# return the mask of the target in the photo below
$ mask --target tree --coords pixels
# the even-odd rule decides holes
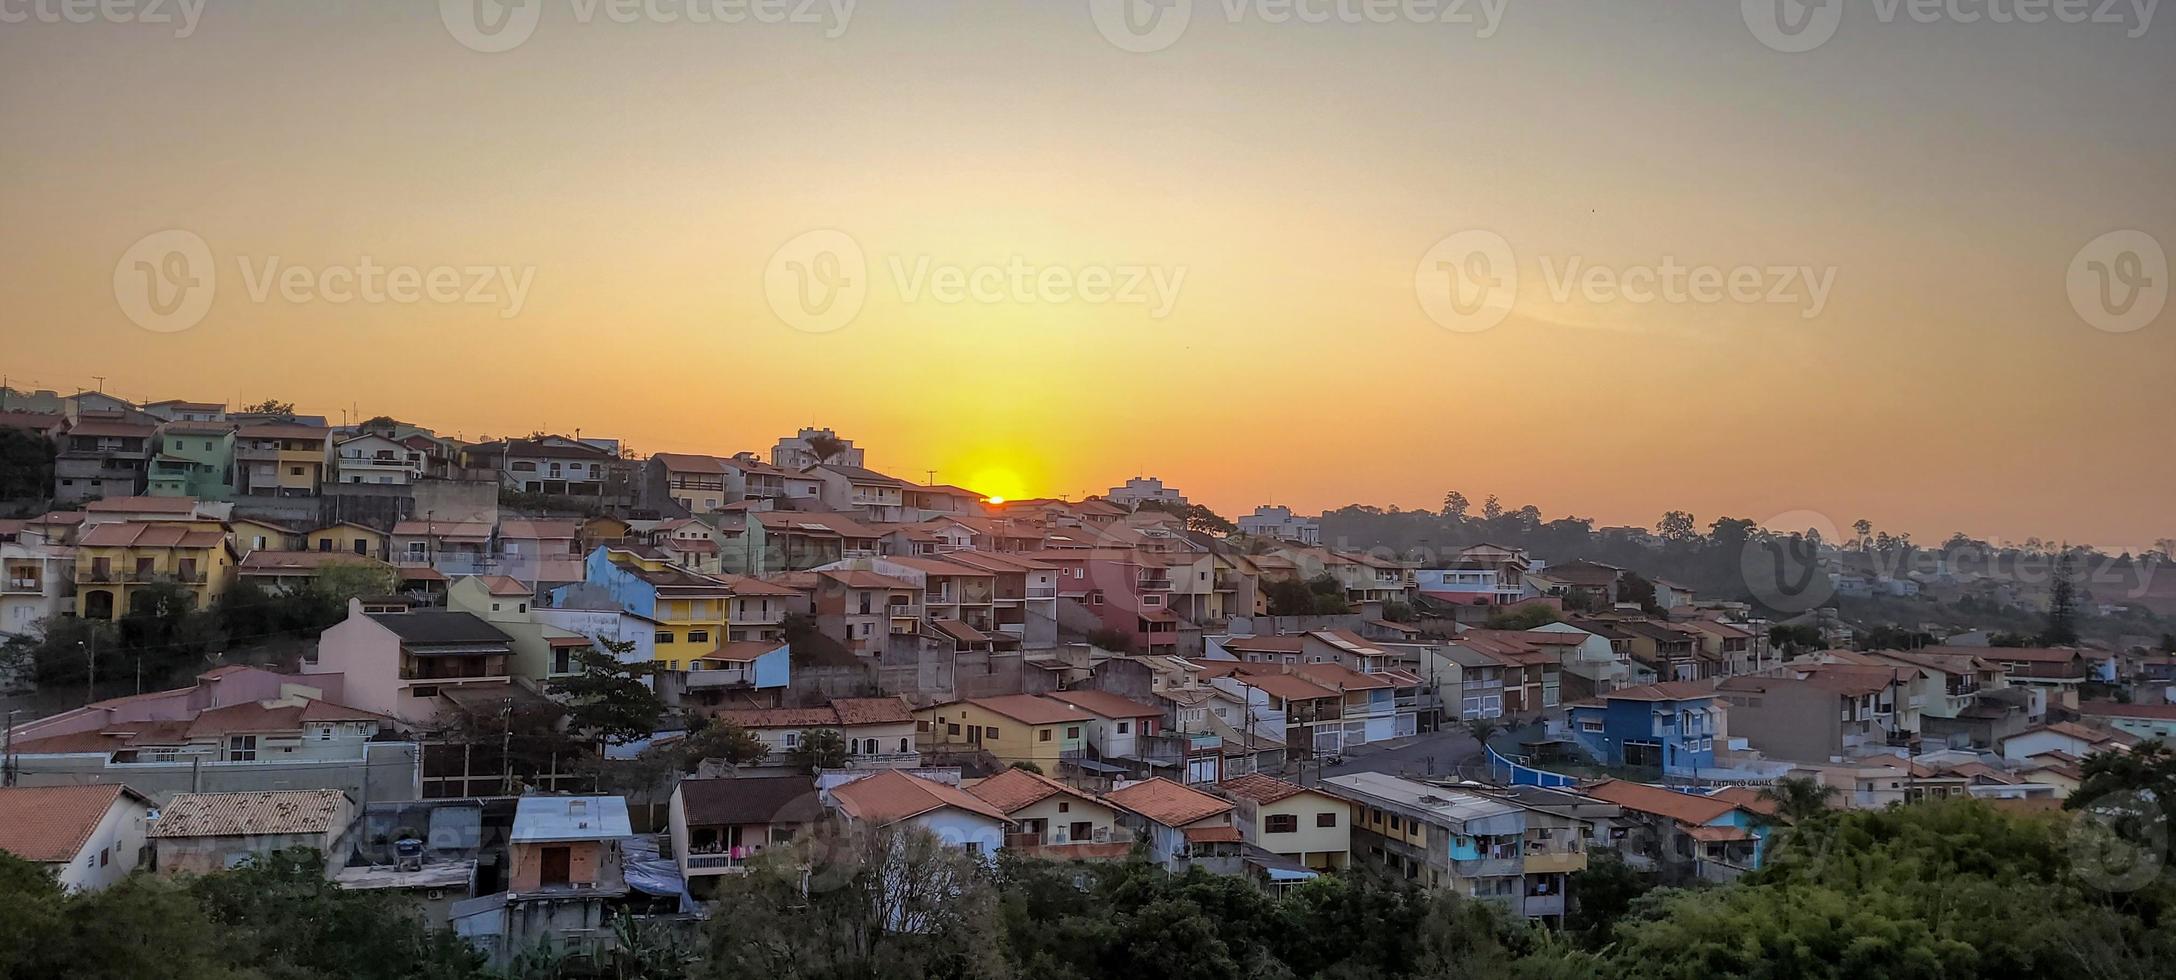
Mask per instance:
[[[598,740],[632,741],[654,734],[665,711],[664,704],[646,680],[660,674],[660,665],[654,661],[626,663],[614,655],[631,651],[634,644],[600,640],[612,651],[611,655],[592,648],[575,651],[574,660],[578,673],[551,681],[548,688],[567,705],[570,728]]]
[[[812,775],[822,769],[840,769],[846,766],[849,756],[849,747],[844,736],[839,730],[830,728],[817,728],[800,731],[796,745],[789,750],[789,756],[795,769]]]
[[[2050,603],[2045,628],[2038,639],[2043,646],[2068,646],[2078,643],[2079,600],[2074,575],[2071,555],[2066,551],[2057,557],[2054,566]]]
[[[244,405],[238,410],[239,414],[272,416],[291,419],[296,415],[295,403],[270,399],[266,399],[260,402]]]
[[[833,435],[819,433],[806,439],[806,446],[810,454],[819,464],[827,463],[847,450],[846,443]]]
[[[1771,645],[1787,655],[1799,652],[1819,649],[1824,645],[1822,635],[1818,627],[1810,624],[1785,625],[1778,624],[1770,627],[1769,638]]]
[[[769,757],[769,747],[759,738],[742,727],[724,719],[712,718],[690,730],[678,744],[679,772],[694,773],[703,760],[716,759],[735,766],[753,765]]]
[[[1774,804],[1778,817],[1787,822],[1794,824],[1810,821],[1827,812],[1837,790],[1811,777],[1784,777],[1760,791],[1759,798]]]
[[[28,500],[49,498],[53,490],[54,465],[57,449],[55,442],[32,430],[0,426],[0,500]]]
[[[1680,543],[1695,540],[1698,536],[1696,519],[1690,512],[1672,510],[1665,513],[1655,526],[1658,534],[1665,542]]]
[[[1484,521],[1495,522],[1503,516],[1505,510],[1497,495],[1491,494],[1485,499],[1482,512]]]
[[[1489,741],[1503,730],[1501,723],[1494,719],[1488,718],[1476,718],[1464,721],[1464,727],[1471,736],[1485,747]]]
[[[707,956],[698,976],[717,979],[816,980],[851,977],[861,980],[919,980],[926,977],[995,978],[1006,973],[999,945],[988,940],[997,928],[997,897],[988,870],[979,858],[944,845],[926,831],[905,823],[894,829],[873,830],[827,826],[788,845],[767,848],[745,874],[723,878],[702,937]]]
[[[1454,490],[1446,493],[1440,514],[1444,519],[1454,522],[1463,522],[1467,518],[1470,502],[1463,493]]]
[[[1653,879],[1628,865],[1616,851],[1596,847],[1589,853],[1587,868],[1573,875],[1568,890],[1576,899],[1566,918],[1565,927],[1587,949],[1601,949],[1610,943],[1615,924],[1631,910],[1635,902],[1656,887]]]
[[[1535,603],[1508,609],[1497,609],[1492,611],[1488,619],[1488,627],[1493,629],[1516,630],[1528,630],[1540,626],[1560,622],[1563,617],[1556,609],[1545,604]]]
[[[96,651],[98,676],[118,678],[129,659],[121,648],[119,630],[109,621],[58,615],[41,621],[33,631],[10,637],[0,647],[0,663],[11,670],[25,672],[42,687],[64,687],[86,683],[92,650]]]

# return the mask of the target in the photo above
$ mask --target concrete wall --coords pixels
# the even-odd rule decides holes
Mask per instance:
[[[406,742],[368,742],[366,758],[336,761],[237,763],[108,763],[102,754],[17,757],[18,783],[25,786],[47,785],[124,784],[162,804],[182,792],[235,792],[273,790],[340,789],[359,802],[417,800],[420,796],[419,746]]]
[[[163,874],[181,873],[202,874],[225,870],[244,857],[301,846],[324,854],[334,834],[265,834],[267,835],[165,838],[155,839],[156,867]]]

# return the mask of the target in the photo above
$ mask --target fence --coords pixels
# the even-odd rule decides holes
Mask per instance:
[[[1493,778],[1505,784],[1514,786],[1527,785],[1551,788],[1575,787],[1577,780],[1571,776],[1530,767],[1504,757],[1491,747],[1484,746],[1488,756],[1490,773]]]

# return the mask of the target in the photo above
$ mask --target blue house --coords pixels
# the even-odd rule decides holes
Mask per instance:
[[[1567,706],[1567,733],[1593,757],[1605,765],[1657,768],[1669,776],[1690,776],[1715,765],[1715,741],[1721,726],[1723,706],[1716,698],[1713,681],[1675,681],[1610,691],[1594,700]]]

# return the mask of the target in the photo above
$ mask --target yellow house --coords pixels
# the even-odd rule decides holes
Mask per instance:
[[[729,639],[729,606],[734,593],[725,581],[687,570],[653,554],[622,548],[600,548],[586,559],[586,578],[591,584],[603,586],[628,612],[653,621],[653,657],[673,670],[689,669],[689,664],[712,654]]]
[[[342,521],[307,532],[305,550],[320,552],[340,552],[382,559],[386,558],[390,535],[364,525]]]
[[[190,589],[196,608],[206,608],[226,590],[236,564],[235,553],[218,521],[116,522],[94,525],[83,532],[76,551],[77,616],[114,621],[129,610],[135,594],[152,583],[173,582]]]
[[[266,422],[242,426],[236,434],[235,452],[238,492],[255,496],[315,496],[325,478],[330,456],[329,429],[287,422]]]
[[[925,747],[984,750],[992,754],[1000,764],[1030,762],[1047,774],[1056,775],[1061,763],[1078,758],[1083,747],[1085,726],[1093,717],[1090,713],[1043,696],[1025,694],[964,700],[915,712]]]
[[[1352,806],[1343,800],[1266,775],[1250,774],[1228,779],[1213,787],[1236,804],[1235,820],[1245,841],[1318,870],[1342,869],[1349,865]]]
[[[267,521],[247,518],[233,518],[228,521],[228,536],[237,553],[244,556],[255,551],[284,551],[301,550],[302,536],[290,527]]]

